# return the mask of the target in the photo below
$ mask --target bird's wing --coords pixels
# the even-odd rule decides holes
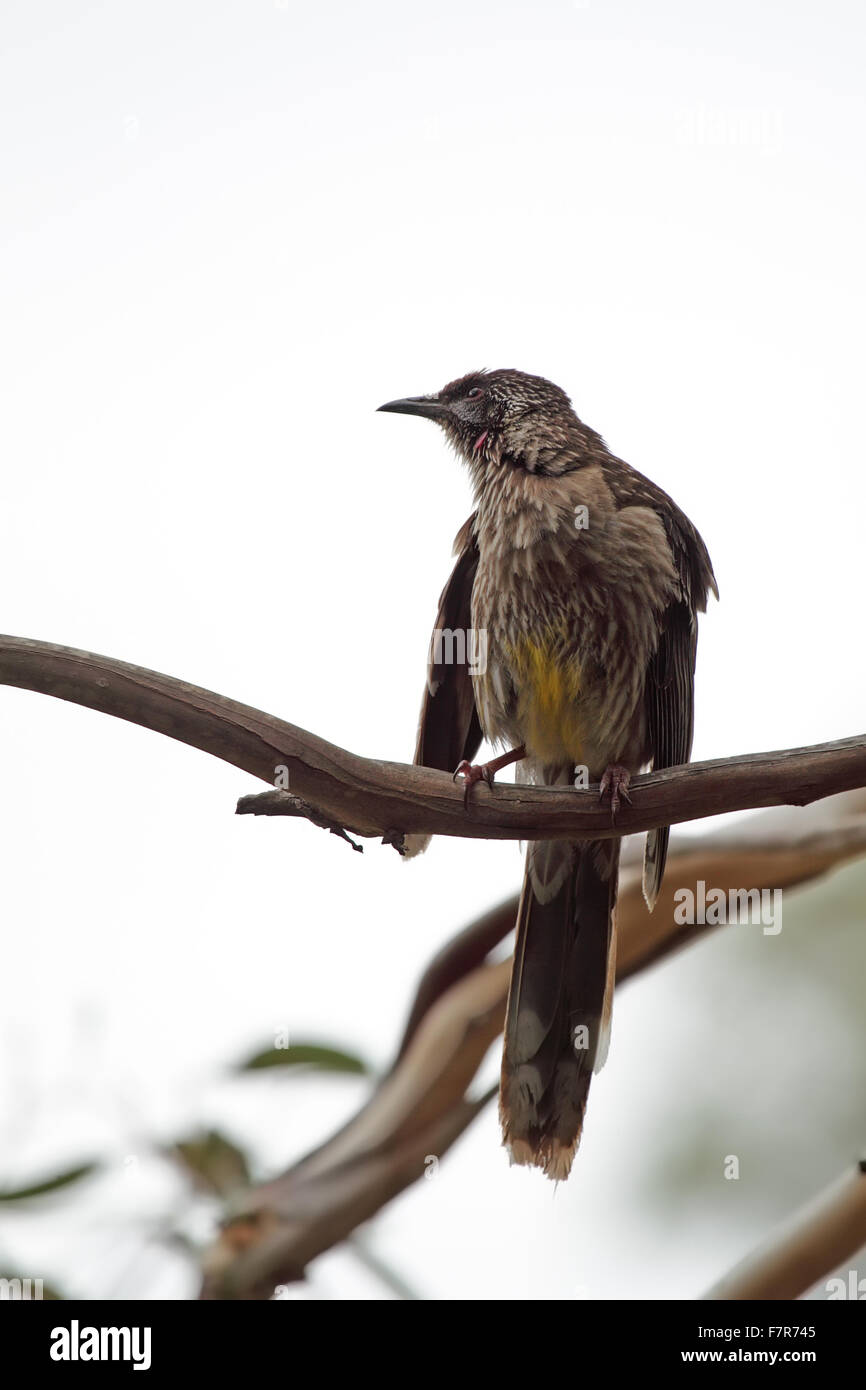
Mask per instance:
[[[697,611],[705,611],[709,590],[718,593],[710,559],[700,535],[679,509],[660,509],[680,582],[680,590],[662,615],[659,642],[647,672],[645,695],[648,737],[654,770],[688,762],[691,750],[694,722],[694,680],[697,639]],[[650,910],[655,904],[663,877],[669,837],[669,827],[660,827],[648,833],[643,872],[643,892]]]
[[[469,664],[444,660],[449,644],[441,643],[437,662],[435,642],[431,640],[427,683],[422,704],[414,760],[415,764],[452,773],[463,759],[471,761],[479,748],[483,736],[476,708]],[[473,527],[474,513],[462,527],[455,541],[456,564],[440,598],[434,632],[459,631],[468,632],[471,627],[471,594],[478,562],[478,550]],[[426,847],[430,837],[407,836],[407,853],[410,857]]]

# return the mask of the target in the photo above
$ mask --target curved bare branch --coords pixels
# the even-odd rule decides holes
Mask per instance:
[[[691,764],[636,778],[631,785],[632,803],[621,810],[614,833],[609,812],[594,792],[503,785],[476,788],[468,814],[463,806],[463,792],[444,773],[358,756],[274,716],[171,677],[83,651],[22,638],[0,637],[0,683],[52,695],[146,727],[201,749],[271,784],[285,766],[292,797],[266,795],[260,813],[297,815],[299,798],[330,824],[363,836],[383,836],[393,841],[396,832],[493,839],[598,838],[635,832],[739,810],[786,804],[803,805],[835,793],[866,786],[866,735],[808,747]],[[256,798],[244,798],[243,811],[254,811]]]

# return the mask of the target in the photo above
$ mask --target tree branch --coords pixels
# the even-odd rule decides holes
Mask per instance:
[[[866,784],[866,735],[804,748],[696,763],[635,778],[631,786],[632,804],[621,809],[614,832],[608,807],[599,804],[597,792],[516,786],[476,787],[468,813],[463,807],[463,791],[444,773],[361,757],[275,717],[171,677],[86,652],[22,638],[0,637],[0,683],[52,695],[150,728],[216,756],[271,784],[285,766],[292,796],[308,804],[329,827],[394,841],[398,832],[490,839],[605,838],[740,810],[786,804],[800,805]],[[267,794],[267,814],[297,814],[297,804]],[[243,811],[252,811],[251,798],[244,798]]]
[[[860,1163],[794,1216],[786,1227],[751,1254],[703,1296],[709,1300],[795,1300],[848,1261],[866,1244],[866,1164]],[[850,1293],[847,1277],[843,1276],[844,1298],[860,1298],[859,1288]]]
[[[349,1123],[297,1165],[249,1193],[208,1254],[202,1298],[269,1298],[276,1284],[301,1277],[307,1263],[346,1236],[401,1191],[427,1174],[494,1093],[472,1100],[468,1093],[473,1077],[503,1023],[511,961],[488,962],[487,957],[514,926],[517,898],[510,898],[469,925],[438,953],[422,976],[395,1061],[382,1083]],[[665,954],[700,939],[715,926],[682,927],[673,922],[674,884],[687,884],[696,873],[718,888],[757,882],[782,889],[810,880],[866,852],[866,794],[849,794],[804,811],[768,811],[746,823],[697,838],[673,836],[666,878],[653,915],[648,912],[641,893],[639,844],[625,844],[618,909],[619,923],[618,984],[659,961]]]

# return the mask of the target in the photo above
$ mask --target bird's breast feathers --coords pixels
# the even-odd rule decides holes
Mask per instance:
[[[494,631],[487,650],[487,666],[473,675],[475,694],[482,726],[489,739],[507,744],[525,744],[530,757],[546,764],[582,763],[595,701],[591,682],[585,688],[573,626],[537,622],[528,624],[526,630]]]
[[[497,742],[526,745],[529,755],[548,765],[564,762],[591,766],[613,760],[640,740],[641,700],[646,667],[658,640],[660,615],[676,588],[677,580],[660,519],[650,509],[636,507],[590,519],[589,530],[562,526],[528,544],[518,528],[479,535],[479,563],[472,594],[472,627],[485,632],[486,669],[473,675],[478,713],[486,736]]]
[[[585,734],[581,706],[581,669],[575,653],[567,650],[555,629],[541,629],[533,637],[523,636],[505,645],[504,654],[514,694],[514,720],[531,755],[546,763],[558,762],[564,758],[574,763],[581,763]]]

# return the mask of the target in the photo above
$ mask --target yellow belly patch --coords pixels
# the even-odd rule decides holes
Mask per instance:
[[[518,697],[518,720],[529,753],[543,760],[553,762],[567,759],[576,764],[584,762],[581,753],[585,740],[580,713],[580,669],[574,661],[564,661],[555,638],[535,642],[525,639],[508,648],[508,656]]]

